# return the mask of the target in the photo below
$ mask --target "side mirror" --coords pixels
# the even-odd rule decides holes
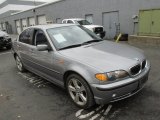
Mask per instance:
[[[44,51],[48,50],[48,45],[44,44],[40,44],[42,45],[37,45],[37,50],[40,51]]]

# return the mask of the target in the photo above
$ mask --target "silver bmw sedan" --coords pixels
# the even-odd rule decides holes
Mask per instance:
[[[113,102],[127,98],[135,94],[141,90],[144,86],[148,78],[150,67],[150,63],[140,49],[127,45],[116,43],[101,39],[97,35],[86,28],[77,25],[63,24],[56,24],[52,25],[42,25],[38,26],[30,27],[23,31],[19,36],[17,40],[13,42],[12,48],[14,57],[16,61],[17,67],[21,72],[28,70],[63,88],[65,88],[69,95],[72,101],[79,107],[84,108],[88,108],[95,104],[106,104],[110,102]]]

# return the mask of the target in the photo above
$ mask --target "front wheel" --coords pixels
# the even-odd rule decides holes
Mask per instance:
[[[74,74],[70,75],[67,79],[67,84],[66,82],[67,88],[67,90],[69,95],[72,100],[78,107],[86,109],[89,108],[94,105],[94,100],[93,95],[88,85],[84,79],[80,76],[76,74]]]
[[[25,72],[25,69],[19,57],[17,55],[16,58],[15,57],[17,67],[20,72]]]

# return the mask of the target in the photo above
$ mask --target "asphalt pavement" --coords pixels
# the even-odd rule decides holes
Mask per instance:
[[[73,104],[66,92],[66,91],[43,79],[34,74],[29,72],[23,73],[18,72],[13,56],[11,51],[5,50],[0,50],[0,120],[80,120],[78,119],[87,120],[160,120],[160,52],[160,48],[154,47],[135,45],[144,50],[148,58],[151,62],[152,67],[150,73],[149,80],[143,90],[134,96],[128,99],[106,105],[97,106],[97,105],[88,110],[84,110],[77,107]]]

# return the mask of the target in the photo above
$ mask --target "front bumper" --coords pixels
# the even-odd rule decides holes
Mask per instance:
[[[95,100],[96,103],[99,104],[106,104],[112,102],[118,101],[132,96],[140,91],[144,86],[148,79],[148,77],[150,69],[150,64],[148,61],[147,66],[143,72],[137,76],[132,78],[129,78],[124,80],[109,84],[104,85],[96,84],[91,84],[91,88],[93,92]]]
[[[6,38],[8,39],[1,40],[0,43],[0,47],[6,47],[11,46],[11,38]]]

